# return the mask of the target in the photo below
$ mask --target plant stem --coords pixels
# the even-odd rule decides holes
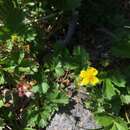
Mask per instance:
[[[127,111],[125,109],[125,116],[128,123],[130,123],[130,119],[129,119]]]

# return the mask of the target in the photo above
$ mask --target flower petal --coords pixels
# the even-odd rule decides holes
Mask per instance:
[[[79,76],[81,77],[79,78],[85,78],[87,75],[87,71],[83,70],[81,71]]]
[[[85,85],[89,84],[89,82],[88,78],[84,78],[80,83],[80,85]]]
[[[89,82],[90,84],[94,86],[99,83],[99,79],[96,77],[95,76],[91,77],[91,80]]]
[[[89,67],[86,72],[87,72],[87,75],[91,75],[96,76],[98,74],[98,70],[93,67]]]

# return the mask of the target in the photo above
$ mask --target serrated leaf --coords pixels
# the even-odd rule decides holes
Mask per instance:
[[[103,92],[105,97],[110,100],[114,95],[116,95],[115,89],[116,90],[114,87],[114,86],[111,81],[110,79],[106,79],[105,81],[104,88]]]
[[[126,83],[126,81],[122,75],[118,74],[113,76],[112,77],[112,81],[116,86],[121,87],[125,87]]]
[[[126,104],[130,104],[130,95],[122,95],[120,96],[122,103]]]
[[[9,67],[3,68],[3,70],[9,73],[13,73],[15,70],[16,66],[11,66]]]
[[[117,129],[115,130],[128,130],[128,128],[123,125],[119,123],[116,122],[114,123]]]
[[[45,82],[44,82],[40,85],[42,89],[42,93],[44,94],[48,91],[49,87],[49,85]]]
[[[115,124],[113,124],[112,128],[109,130],[118,130]]]
[[[18,67],[18,71],[21,72],[23,72],[27,74],[33,74],[38,71],[38,66],[36,65],[31,65],[33,66],[21,67],[22,66]]]
[[[128,130],[127,122],[123,119],[119,117],[113,117],[114,119],[114,123],[115,123],[118,130]]]
[[[49,85],[45,82],[41,82],[43,83],[33,86],[32,91],[32,92],[37,93],[41,93],[45,94],[48,90],[49,89]]]
[[[36,111],[31,110],[31,112],[29,109],[26,117],[27,117],[27,125],[28,123],[27,127],[34,127],[36,125],[38,118],[38,113],[37,115]]]
[[[55,75],[58,77],[62,76],[64,74],[64,70],[61,63],[60,62],[56,65],[55,70]]]
[[[106,126],[112,125],[113,121],[113,118],[110,116],[109,116],[104,113],[98,113],[100,114],[96,114],[95,117],[97,124],[102,125],[100,126],[108,127]]]
[[[55,68],[55,73],[57,77],[59,77],[63,75],[64,73],[64,72],[63,68]]]
[[[38,122],[38,126],[43,128],[47,125],[47,121],[43,120],[45,119],[40,119],[39,124]]]
[[[115,116],[109,115],[105,113],[99,113],[95,115],[95,118],[97,123],[105,128],[108,128],[108,126],[110,130],[128,130],[127,124],[122,118]]]

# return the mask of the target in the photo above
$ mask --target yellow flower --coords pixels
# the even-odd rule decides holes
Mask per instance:
[[[89,67],[87,70],[83,70],[81,71],[79,76],[81,80],[80,81],[80,85],[90,85],[88,84],[95,86],[98,82],[99,84],[99,79],[95,76],[98,74],[98,70],[93,67]]]

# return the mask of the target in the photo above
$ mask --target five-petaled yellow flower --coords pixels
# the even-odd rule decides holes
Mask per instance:
[[[88,67],[87,70],[83,70],[81,71],[79,76],[80,78],[80,85],[90,85],[95,86],[98,82],[99,84],[99,79],[95,76],[98,74],[98,70],[93,67]]]

